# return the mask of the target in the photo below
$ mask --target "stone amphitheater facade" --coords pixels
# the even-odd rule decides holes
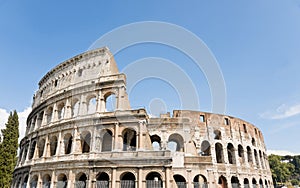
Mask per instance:
[[[13,177],[12,188],[27,187],[52,187],[79,188],[83,187],[94,188],[174,188],[212,188],[217,187],[232,188],[267,188],[273,186],[263,135],[259,129],[250,123],[234,117],[204,112],[184,110],[174,110],[171,118],[169,113],[163,114],[158,118],[150,118],[145,109],[131,109],[126,90],[126,76],[119,72],[113,57],[108,49],[104,47],[78,55],[58,65],[44,76],[39,83],[39,88],[33,97],[32,111],[28,117],[25,137],[20,142],[20,153]],[[113,104],[113,108],[108,108],[109,104]]]

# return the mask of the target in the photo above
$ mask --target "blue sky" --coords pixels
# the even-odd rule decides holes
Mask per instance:
[[[105,33],[125,24],[144,21],[160,21],[172,23],[183,27],[192,32],[204,41],[215,56],[223,73],[227,92],[227,104],[226,113],[248,121],[258,126],[263,132],[268,149],[289,151],[295,153],[300,153],[300,143],[298,136],[300,129],[300,35],[300,0],[283,0],[221,1],[214,0],[208,1],[151,1],[147,2],[137,1],[116,1],[112,2],[102,1],[87,1],[83,3],[76,1],[40,1],[0,0],[0,55],[1,59],[0,80],[0,115],[2,127],[9,110],[16,109],[25,116],[31,104],[31,99],[39,81],[44,74],[59,63],[73,56],[86,51],[91,44]],[[151,56],[164,58],[174,62],[189,74],[199,93],[200,111],[211,111],[211,99],[208,84],[203,73],[195,68],[188,57],[174,49],[159,44],[144,44],[130,47],[116,55],[116,60],[121,70],[132,62],[142,58]],[[171,87],[159,80],[151,79],[139,83],[131,93],[130,98],[133,107],[145,106],[149,110],[149,102],[156,98],[162,98],[166,104],[166,110],[170,111],[179,107],[178,96]]]

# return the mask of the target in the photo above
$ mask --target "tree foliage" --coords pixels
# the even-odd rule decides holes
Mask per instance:
[[[6,127],[5,129],[1,130],[3,138],[2,137],[2,141],[0,144],[0,187],[3,188],[9,188],[11,184],[13,172],[16,165],[17,159],[18,140],[19,136],[19,123],[18,116],[16,111],[10,113]]]

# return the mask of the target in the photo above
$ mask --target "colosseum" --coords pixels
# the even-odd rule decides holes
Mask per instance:
[[[244,188],[269,188],[273,187],[271,175],[266,153],[266,148],[261,131],[252,124],[234,117],[197,111],[181,110],[174,110],[172,114],[168,113],[154,118],[149,116],[144,108],[136,109],[131,109],[126,90],[126,76],[119,72],[115,61],[110,51],[105,47],[80,54],[60,64],[47,73],[39,82],[39,88],[34,95],[33,99],[32,110],[27,119],[27,126],[25,136],[21,141],[18,161],[13,176],[12,188],[26,187],[37,188],[163,188]]]

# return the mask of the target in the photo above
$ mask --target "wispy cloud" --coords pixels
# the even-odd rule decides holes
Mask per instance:
[[[291,117],[298,115],[300,115],[300,104],[289,105],[283,104],[282,105],[278,107],[275,111],[268,111],[259,115],[263,118],[268,119],[283,119]]]
[[[20,132],[19,140],[20,140],[24,137],[26,129],[26,121],[27,117],[31,111],[31,107],[29,107],[25,109],[21,112],[18,112],[19,120],[19,134]],[[0,129],[4,129],[7,122],[9,116],[9,112],[7,110],[3,109],[0,108]]]

